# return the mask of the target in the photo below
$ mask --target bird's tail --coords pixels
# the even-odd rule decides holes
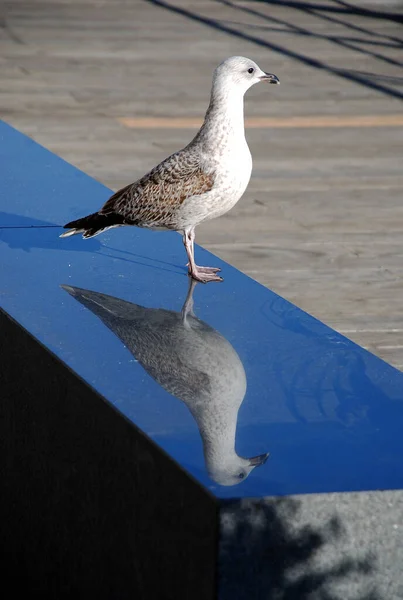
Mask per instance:
[[[116,227],[124,224],[124,220],[123,217],[117,214],[103,214],[97,212],[74,221],[72,221],[64,225],[64,229],[70,229],[59,236],[62,238],[67,237],[81,233],[83,234],[83,238],[90,238],[95,236],[109,228]]]

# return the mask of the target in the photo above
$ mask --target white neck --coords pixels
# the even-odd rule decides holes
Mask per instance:
[[[205,116],[204,122],[196,138],[197,142],[201,142],[207,146],[209,150],[219,147],[228,142],[241,141],[245,141],[244,122],[244,109],[243,94],[237,89],[232,86],[219,86],[214,82],[211,94],[210,103]]]

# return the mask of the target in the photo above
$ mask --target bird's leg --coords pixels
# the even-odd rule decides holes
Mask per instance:
[[[185,230],[183,240],[189,261],[188,266],[189,274],[194,280],[206,283],[210,281],[222,281],[222,278],[215,274],[221,269],[212,267],[200,267],[196,265],[194,258],[194,237],[195,239],[194,229]]]
[[[198,271],[201,273],[216,273],[221,271],[221,268],[199,266],[198,266],[197,267]],[[194,258],[194,243],[195,235],[194,230],[193,228],[190,232],[191,238],[191,251]],[[190,272],[190,262],[185,265],[189,267],[189,274]]]
[[[214,267],[197,266],[198,271],[202,273],[216,273],[221,271],[221,268],[215,267]],[[192,244],[192,253],[194,257],[194,246],[195,232],[193,228],[190,232]]]

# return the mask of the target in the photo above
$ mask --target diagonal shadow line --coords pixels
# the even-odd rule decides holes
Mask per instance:
[[[403,23],[403,15],[399,13],[393,13],[375,10],[363,7],[358,7],[353,5],[348,2],[341,0],[334,0],[332,1],[344,8],[342,10],[350,14],[354,14],[371,18],[377,19],[390,20],[399,23]]]
[[[3,29],[8,36],[10,40],[19,45],[26,45],[26,44],[22,38],[16,34],[10,26],[6,18],[4,17],[0,17],[0,29]]]
[[[179,275],[187,275],[187,269],[183,268],[179,270],[175,270],[160,266],[155,264],[151,264],[137,260],[132,260],[119,256],[99,251],[95,252],[95,253],[100,255],[104,257],[108,257],[132,264],[135,264],[147,267],[153,269],[155,269],[173,273]],[[176,265],[169,265],[169,263],[164,263],[170,266],[176,267]],[[149,260],[153,260],[146,257],[143,257]],[[157,262],[163,262],[161,261],[154,261]]]
[[[182,7],[174,6],[163,0],[143,0],[151,4],[180,15],[186,18],[205,25],[209,27],[263,47],[268,48],[308,66],[325,71],[342,78],[375,90],[389,96],[402,100],[403,98],[403,93],[372,81],[365,77],[351,73],[349,71],[332,67],[321,61],[298,53],[280,45],[269,42],[261,38],[249,35],[234,28],[225,25],[213,19],[196,14]]]
[[[384,38],[396,43],[400,46],[403,45],[403,39],[376,32],[360,26],[349,23],[345,20],[324,14],[319,11],[314,9],[304,8],[300,8],[299,10],[331,23],[341,25],[349,29],[362,33],[368,34],[373,36],[380,37]],[[271,0],[264,0],[265,3],[271,2]]]
[[[325,12],[348,15],[364,16],[370,18],[394,21],[394,22],[403,23],[403,14],[399,13],[386,12],[382,11],[375,11],[372,9],[355,6],[342,0],[332,0],[341,6],[335,6],[327,4],[320,4],[298,0],[252,0],[255,2],[260,2],[300,9],[308,8],[320,10]]]
[[[384,42],[380,40],[373,40],[355,37],[330,35],[325,35],[308,31],[309,30],[296,31],[287,26],[283,28],[267,25],[262,25],[251,23],[242,23],[242,27],[254,30],[260,30],[266,32],[270,31],[281,34],[286,33],[284,34],[298,35],[302,37],[312,37],[316,39],[329,40],[340,40],[360,44],[395,49],[399,50],[403,47],[403,43]],[[220,20],[220,23],[231,25],[240,25],[239,21],[235,21],[226,19],[224,20]]]
[[[185,268],[181,265],[176,265],[172,263],[158,259],[153,258],[138,254],[117,248],[109,246],[105,244],[102,244],[102,248],[103,248],[128,255],[136,258],[140,258],[148,260],[172,267],[172,266],[176,267],[182,271]]]
[[[332,15],[322,14],[325,12],[335,12],[344,15],[348,14],[348,11],[328,6],[319,5],[302,2],[296,2],[272,0],[255,0],[260,3],[268,5],[280,5],[296,9],[309,14],[312,14],[321,19],[333,23],[339,24],[354,31],[371,35],[372,36],[381,37],[397,43],[402,46],[403,40],[386,34],[379,33],[343,20]]]
[[[290,28],[290,33],[298,33],[324,40],[328,42],[371,57],[382,61],[392,65],[402,67],[403,63],[394,59],[390,58],[378,53],[355,45],[336,36],[329,36],[317,34],[314,34],[309,30],[293,24],[280,18],[265,14],[261,12],[243,5],[237,5],[228,0],[214,0],[217,2],[227,7],[241,11],[267,21],[284,25]],[[315,11],[309,11],[310,14],[316,16]]]
[[[359,75],[367,76],[371,76],[374,80],[392,84],[396,86],[403,86],[403,77],[399,77],[380,74],[376,73],[372,73],[365,71],[354,70],[350,70],[350,72],[354,72],[358,74]]]
[[[365,38],[351,37],[346,36],[327,36],[331,39],[337,37],[337,39],[345,40],[346,41],[355,43],[371,45],[376,46],[393,49],[401,50],[403,47],[403,41],[396,40],[396,42],[384,42],[380,40],[370,40]]]

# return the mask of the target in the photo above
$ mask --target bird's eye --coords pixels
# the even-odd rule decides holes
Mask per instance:
[[[243,478],[244,480],[245,474],[246,473],[241,472],[238,474],[238,478],[242,480]]]
[[[251,74],[254,72],[254,67],[253,69],[252,67],[248,69],[248,73]]]

